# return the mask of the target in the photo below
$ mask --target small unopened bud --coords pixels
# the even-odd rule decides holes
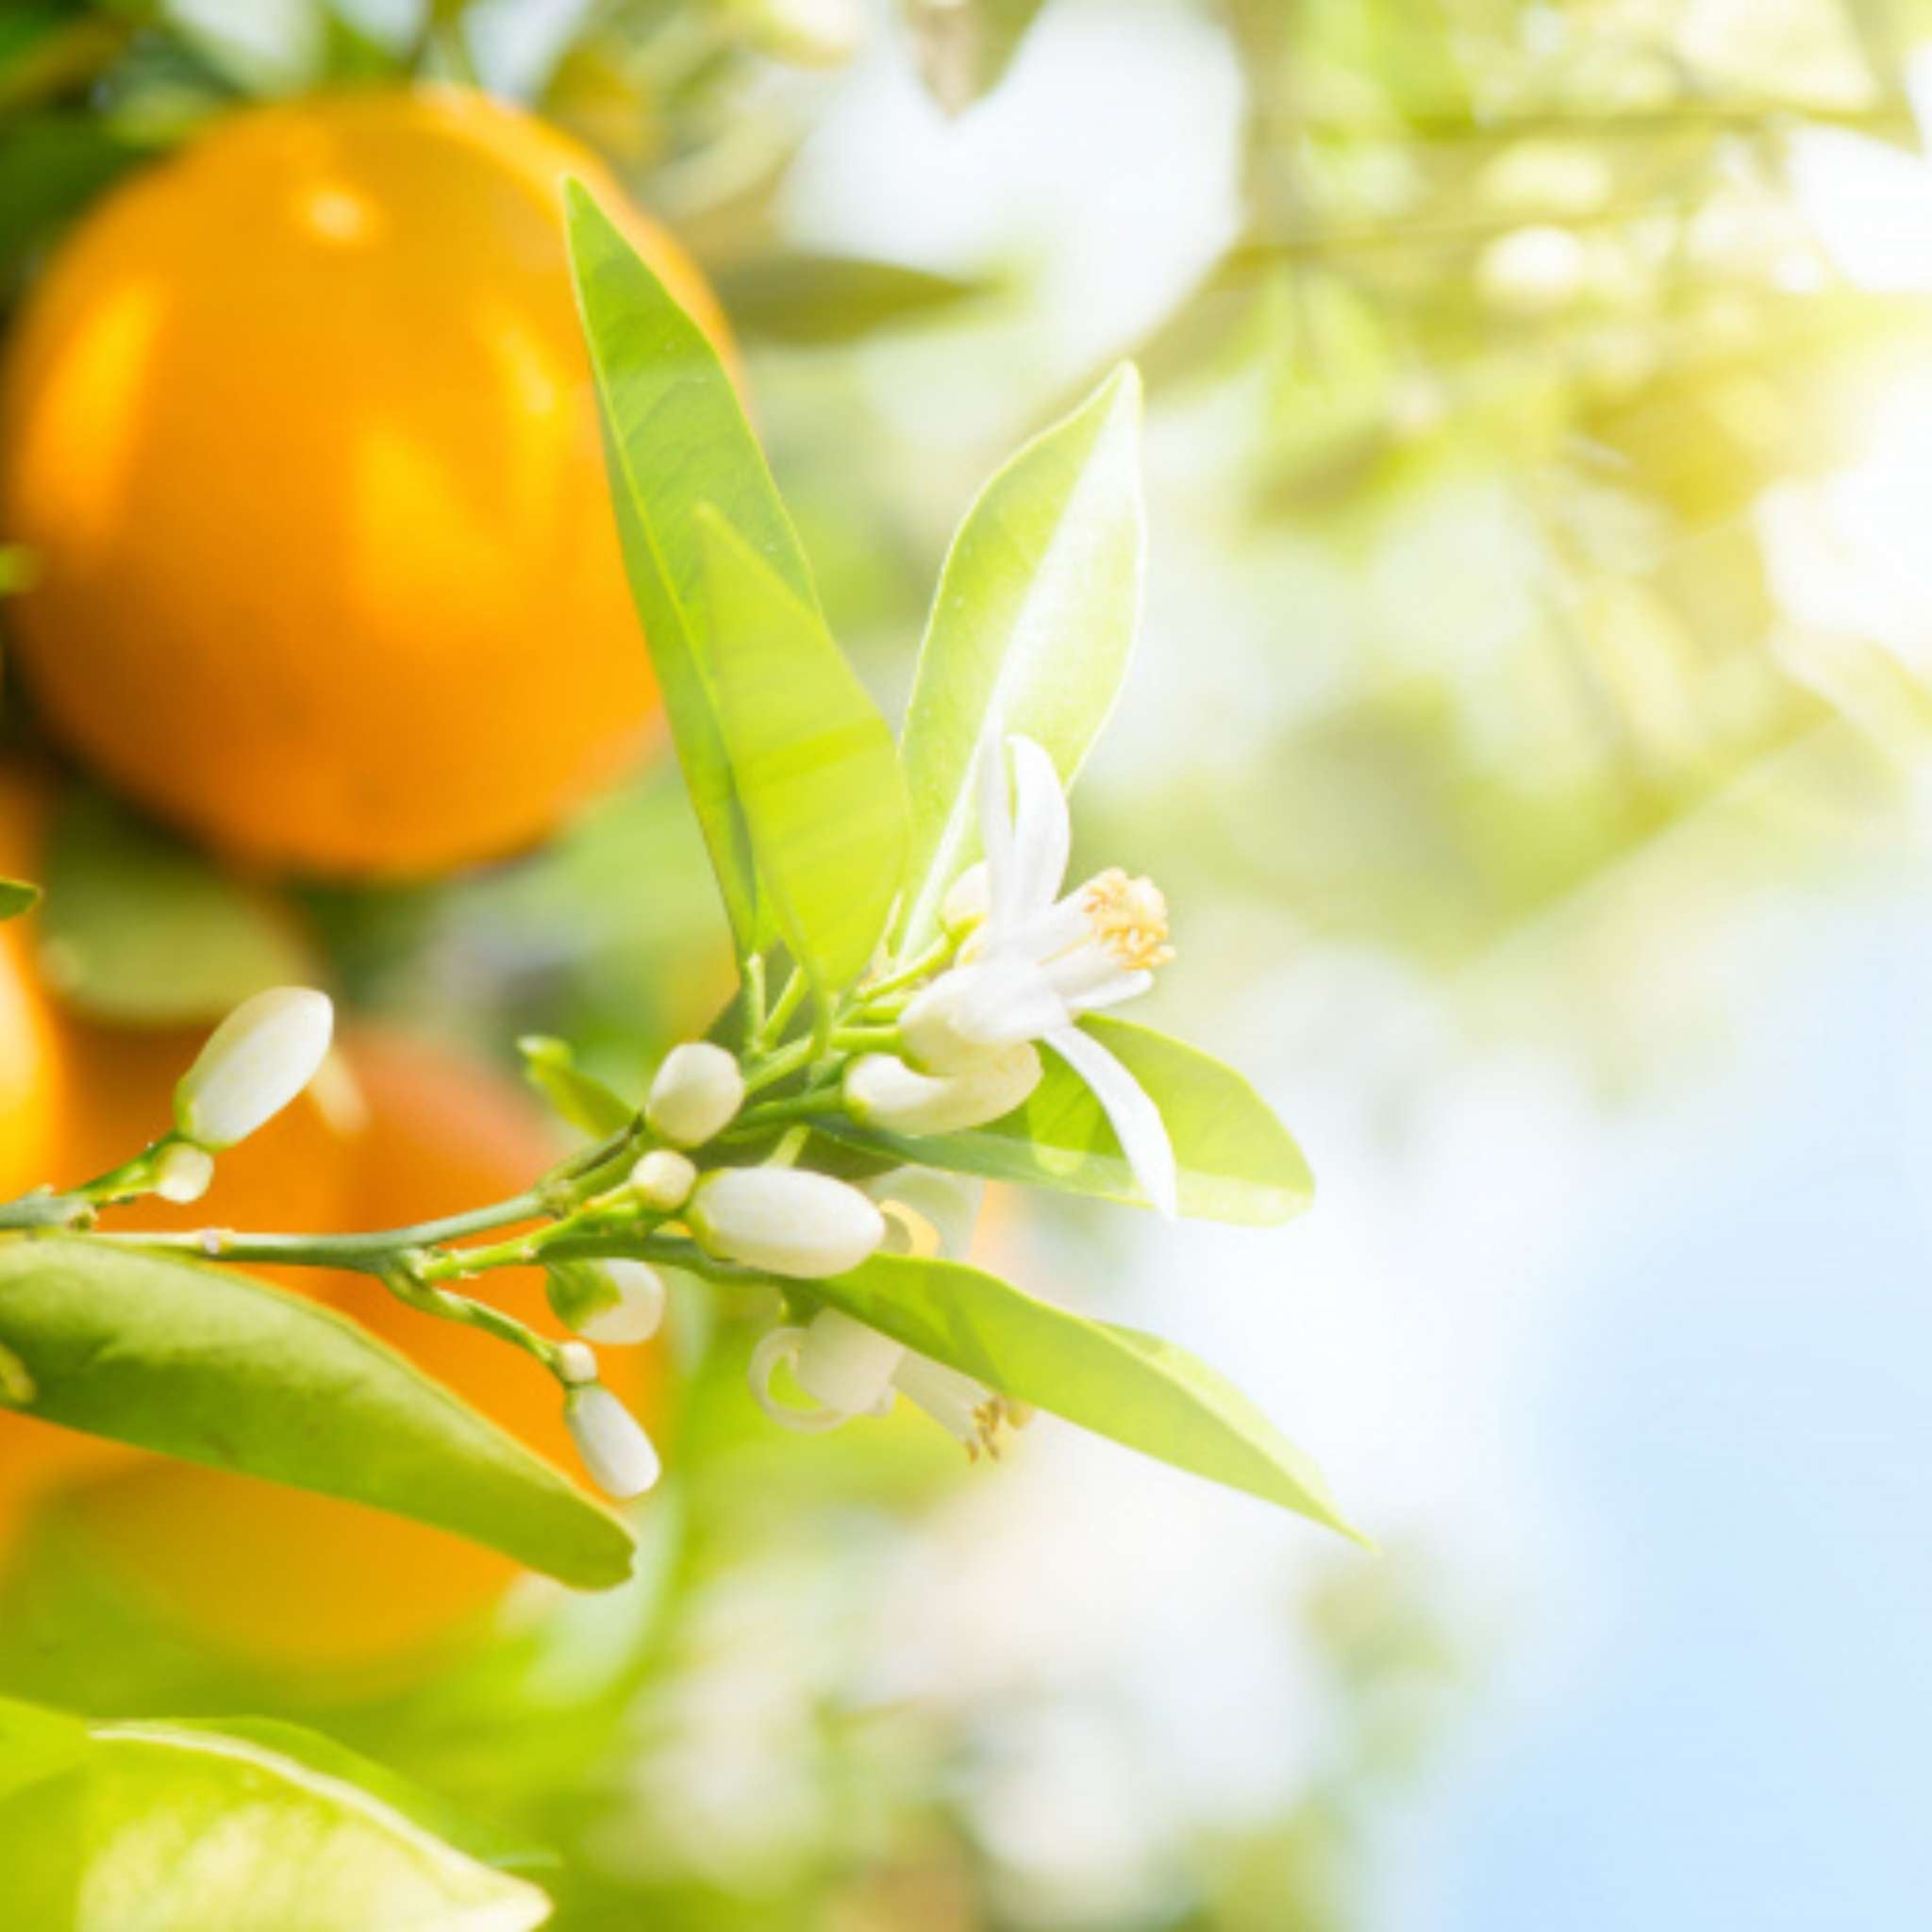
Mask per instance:
[[[218,1152],[245,1139],[297,1097],[314,1076],[329,1050],[334,1010],[326,994],[309,989],[282,987],[258,994],[233,1010],[215,1030],[175,1090],[174,1113],[181,1135],[202,1148]]]
[[[659,1457],[644,1429],[618,1397],[600,1384],[593,1382],[571,1389],[565,1399],[565,1422],[586,1468],[598,1486],[619,1500],[639,1495],[654,1486],[662,1471]]]
[[[736,1059],[727,1051],[708,1041],[681,1043],[666,1058],[654,1079],[645,1108],[645,1120],[654,1133],[678,1146],[697,1146],[712,1139],[734,1119],[744,1100],[744,1080]]]
[[[661,1324],[665,1301],[665,1288],[656,1270],[639,1259],[616,1258],[553,1262],[546,1271],[546,1291],[551,1307],[565,1326],[591,1341],[608,1344],[635,1344],[650,1340]]]
[[[642,1156],[632,1168],[629,1183],[644,1205],[659,1212],[670,1213],[682,1207],[695,1185],[698,1171],[688,1158],[673,1149],[655,1149]]]
[[[1000,1118],[1028,1099],[1043,1076],[1040,1056],[1030,1042],[994,1051],[965,1073],[939,1076],[919,1074],[895,1056],[868,1055],[853,1062],[844,1074],[842,1095],[846,1112],[860,1124],[905,1134],[941,1134],[960,1131]]]
[[[570,1387],[574,1388],[597,1382],[598,1367],[593,1351],[582,1341],[566,1341],[558,1346],[556,1357],[556,1371],[560,1380]]]
[[[943,898],[941,910],[941,926],[947,936],[957,941],[982,924],[991,912],[990,872],[985,862],[981,861],[970,867],[956,880]]]
[[[206,1193],[214,1177],[214,1158],[203,1147],[177,1140],[165,1146],[156,1160],[154,1191],[161,1200],[183,1206],[198,1200]]]
[[[833,1177],[790,1168],[723,1169],[704,1175],[695,1189],[683,1217],[695,1239],[708,1253],[780,1275],[809,1279],[840,1274],[859,1265],[878,1248],[887,1231],[879,1208],[857,1189]]]

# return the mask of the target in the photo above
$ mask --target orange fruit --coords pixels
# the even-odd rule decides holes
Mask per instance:
[[[206,1641],[258,1662],[342,1670],[394,1664],[425,1652],[492,1605],[521,1571],[511,1560],[446,1534],[335,1500],[209,1470],[155,1460],[71,1494],[68,1507],[125,1580]],[[348,1035],[344,1051],[368,1116],[350,1140],[349,1185],[339,1226],[395,1226],[484,1204],[525,1189],[557,1156],[553,1134],[531,1102],[494,1074],[397,1034],[366,1031]],[[565,1471],[577,1472],[554,1380],[515,1348],[407,1308],[368,1276],[309,1273],[308,1285]],[[561,1332],[546,1307],[540,1269],[516,1269],[481,1276],[465,1288],[554,1336]],[[604,1355],[606,1380],[647,1417],[656,1406],[654,1358],[633,1348]]]
[[[566,261],[558,183],[576,174],[721,345],[724,324],[706,285],[676,242],[629,204],[594,157],[522,111],[471,91],[439,87],[329,95],[242,110],[105,199],[70,235],[33,292],[15,332],[0,394],[0,533],[36,554],[38,579],[15,603],[19,666],[51,728],[131,797],[220,848],[254,862],[342,875],[421,875],[525,846],[627,764],[652,731],[658,705],[613,534],[593,395]]]

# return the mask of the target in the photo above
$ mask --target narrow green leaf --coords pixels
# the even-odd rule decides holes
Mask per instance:
[[[42,895],[40,889],[33,884],[10,879],[0,879],[0,922],[11,919],[32,909],[40,902]]]
[[[1041,742],[1069,784],[1115,703],[1141,615],[1144,524],[1139,472],[1140,383],[1133,367],[1124,364],[1077,411],[1024,448],[987,484],[953,540],[924,641],[900,748],[913,824],[908,900],[899,924],[897,951],[913,955],[933,936],[945,890],[979,852],[973,774],[980,736],[990,717]]]
[[[39,933],[42,972],[65,1000],[92,1016],[119,1024],[163,1025],[211,1023],[248,996],[273,986],[314,981],[318,965],[289,906],[271,893],[230,877],[194,851],[141,821],[98,792],[75,789],[63,799],[48,842],[46,904]]]
[[[288,1725],[253,1726],[255,1737],[192,1724],[93,1724],[85,1734],[85,1751],[58,1776],[42,1778],[0,1804],[0,1854],[9,1910],[25,1913],[17,1923],[80,1932],[366,1932],[376,1926],[409,1926],[415,1932],[526,1932],[551,1917],[551,1902],[535,1886],[478,1859],[425,1826],[435,1801],[395,1802],[405,1783],[372,1768],[353,1755],[312,1739],[299,1754],[286,1747],[302,1735]]]
[[[566,1041],[546,1036],[531,1035],[519,1039],[517,1045],[524,1058],[525,1075],[565,1121],[595,1138],[603,1138],[631,1124],[639,1109],[604,1082],[575,1067],[574,1049]]]
[[[1338,1512],[1320,1472],[1233,1384],[1178,1345],[1139,1331],[1088,1319],[1032,1297],[994,1276],[956,1263],[878,1256],[852,1273],[813,1284],[824,1300],[908,1346],[1020,1401],[1026,1402],[1167,1463],[1287,1507],[1359,1541],[1359,1536]]]
[[[720,724],[703,606],[704,575],[696,512],[708,501],[756,549],[802,605],[818,609],[808,565],[727,373],[707,339],[579,182],[565,182],[567,231],[577,298],[598,396],[614,509],[629,582],[665,703],[681,764],[741,956],[760,943],[761,911],[750,840]]]
[[[710,510],[698,518],[723,732],[751,838],[757,870],[781,938],[821,993],[844,985],[869,962],[897,894],[905,860],[908,813],[891,731],[814,608],[802,601],[718,512]]]
[[[579,1588],[610,1588],[629,1574],[632,1541],[625,1525],[556,1470],[348,1319],[241,1274],[77,1237],[29,1237],[0,1243],[0,1343],[23,1360],[37,1393],[26,1414],[211,1466],[234,1470],[391,1511],[476,1541]]]
[[[1251,1226],[1280,1224],[1302,1211],[1312,1200],[1314,1182],[1298,1145],[1244,1077],[1212,1057],[1151,1028],[1102,1017],[1089,1017],[1081,1024],[1125,1065],[1158,1105],[1173,1143],[1179,1171],[1179,1203],[1183,1214]],[[863,1129],[839,1116],[818,1122],[819,1131],[840,1141],[916,1163],[1134,1204],[1145,1202],[1107,1118],[1086,1086],[1049,1049],[1042,1081],[1028,1102],[1002,1119],[958,1134],[915,1138]]]

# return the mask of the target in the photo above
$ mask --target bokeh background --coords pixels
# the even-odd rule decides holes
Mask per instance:
[[[775,1439],[742,1394],[741,1324],[681,1307],[665,1358],[667,1485],[640,1510],[650,1560],[626,1591],[575,1601],[534,1581],[380,1668],[223,1638],[134,1582],[83,1470],[48,1488],[12,1535],[0,1613],[0,1688],[112,1713],[257,1710],[300,1718],[550,1846],[565,1927],[1108,1928],[1108,1932],[1510,1932],[1918,1925],[1931,1874],[1924,1739],[1932,1724],[1932,1300],[1925,1285],[1932,1039],[1925,1023],[1932,469],[1932,10],[1900,0],[808,0],[270,4],[15,6],[0,21],[0,272],[11,299],[93,197],[245,99],[428,75],[482,84],[592,145],[704,266],[741,346],[753,406],[845,644],[889,706],[902,697],[945,537],[991,467],[1125,354],[1146,374],[1151,599],[1134,678],[1080,790],[1082,852],[1154,873],[1174,902],[1178,947],[1155,1018],[1255,1072],[1316,1169],[1317,1208],[1286,1231],[1163,1228],[995,1199],[988,1239],[1035,1289],[1175,1335],[1238,1376],[1324,1464],[1376,1556],[1045,1422],[992,1471],[897,1425]],[[410,887],[251,880],[367,1022],[503,1064],[519,1033],[561,1033],[622,1082],[713,1009],[725,969],[708,878],[673,773],[659,757],[525,858]],[[148,891],[186,894],[207,858],[125,824]],[[118,982],[72,930],[55,977],[96,1022]],[[31,708],[8,693],[9,757],[40,757]]]

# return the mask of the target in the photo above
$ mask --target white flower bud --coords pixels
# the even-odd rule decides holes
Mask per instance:
[[[858,1266],[877,1249],[886,1235],[885,1222],[877,1207],[856,1188],[829,1176],[791,1168],[723,1169],[704,1175],[694,1191],[683,1218],[696,1240],[708,1253],[782,1275],[810,1279],[839,1274]]]
[[[609,1344],[635,1344],[650,1340],[662,1323],[666,1290],[657,1271],[642,1261],[625,1257],[553,1262],[546,1271],[546,1293],[553,1309],[568,1328],[592,1341]]]
[[[630,1173],[630,1184],[645,1206],[667,1214],[684,1206],[695,1183],[698,1170],[687,1157],[672,1149],[655,1149],[641,1157]]]
[[[792,1364],[792,1376],[803,1391],[826,1408],[854,1415],[890,1407],[892,1379],[907,1353],[903,1345],[838,1309],[823,1309],[809,1324]]]
[[[733,1055],[711,1042],[698,1041],[680,1044],[666,1058],[654,1079],[645,1108],[645,1121],[656,1135],[679,1146],[697,1146],[712,1139],[734,1119],[744,1099],[744,1080]]]
[[[623,1499],[641,1494],[656,1485],[661,1472],[661,1461],[646,1432],[619,1398],[602,1385],[594,1382],[571,1389],[565,1400],[565,1421],[581,1458],[593,1480],[611,1496]]]
[[[154,1191],[160,1199],[177,1205],[191,1204],[205,1195],[214,1176],[214,1158],[202,1147],[178,1140],[165,1146],[156,1161]]]
[[[220,1151],[247,1138],[303,1091],[323,1063],[330,1044],[334,1010],[326,994],[309,989],[283,988],[264,991],[242,1003],[219,1024],[175,1091],[176,1127],[186,1139],[210,1151]]]
[[[868,1055],[853,1062],[844,1074],[842,1095],[846,1112],[860,1124],[905,1134],[941,1134],[963,1130],[1002,1117],[1029,1098],[1043,1074],[1040,1056],[1030,1042],[994,1052],[963,1074],[937,1076],[919,1074],[895,1056]]]
[[[596,1358],[591,1349],[580,1341],[567,1341],[558,1346],[556,1363],[558,1375],[565,1384],[574,1387],[594,1383],[599,1377]]]
[[[948,891],[941,903],[941,921],[942,929],[948,937],[957,941],[985,922],[991,911],[990,870],[982,859],[962,873]]]

